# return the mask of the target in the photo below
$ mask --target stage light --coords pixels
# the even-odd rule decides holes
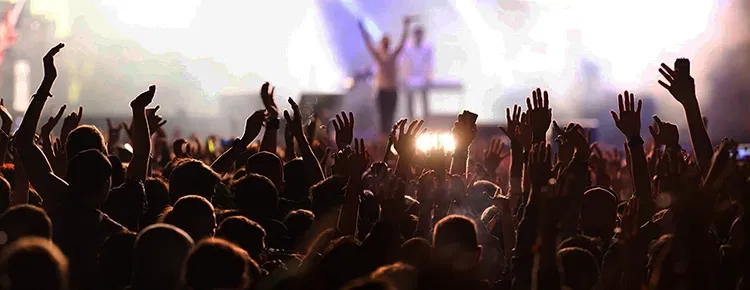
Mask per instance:
[[[455,150],[455,140],[453,134],[448,132],[441,133],[431,133],[423,134],[417,138],[417,149],[423,152],[427,152],[433,149],[438,147],[442,147],[445,152],[451,152]]]

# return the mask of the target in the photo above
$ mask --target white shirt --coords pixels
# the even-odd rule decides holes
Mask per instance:
[[[434,58],[433,54],[433,50],[430,45],[423,43],[419,46],[416,46],[412,43],[403,50],[402,62],[404,82],[406,86],[412,88],[425,86],[432,77],[432,71]]]

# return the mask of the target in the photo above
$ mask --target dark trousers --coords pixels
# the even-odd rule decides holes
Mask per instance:
[[[387,135],[389,134],[394,123],[394,117],[398,98],[398,94],[397,90],[393,89],[382,89],[378,91],[377,99],[378,107],[380,115],[380,127],[381,133]]]

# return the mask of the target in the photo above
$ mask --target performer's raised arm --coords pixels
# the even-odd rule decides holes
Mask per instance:
[[[363,39],[369,52],[373,58],[375,58],[378,62],[382,61],[381,57],[377,52],[374,46],[373,45],[371,36],[366,30],[362,21],[359,21],[358,24],[359,29]]]
[[[409,32],[409,28],[412,20],[411,16],[405,16],[403,20],[403,28],[401,36],[398,44],[393,53],[392,57],[397,57],[402,51],[406,43],[407,37]]]

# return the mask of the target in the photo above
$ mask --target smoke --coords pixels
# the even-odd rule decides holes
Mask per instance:
[[[711,65],[710,75],[705,78],[709,85],[710,102],[702,102],[703,114],[707,116],[709,121],[708,128],[709,133],[716,144],[724,136],[735,138],[738,142],[750,142],[750,115],[743,109],[750,108],[750,89],[747,85],[750,75],[750,2],[742,0],[729,0],[726,7],[722,25],[723,29],[711,52],[718,57]]]

